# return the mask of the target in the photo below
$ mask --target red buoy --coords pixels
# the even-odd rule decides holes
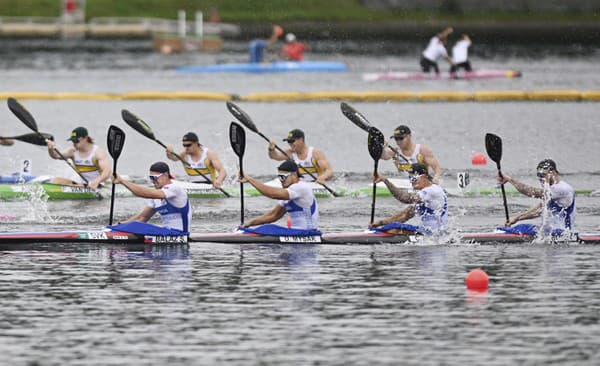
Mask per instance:
[[[465,279],[465,284],[469,290],[480,291],[484,291],[488,289],[489,281],[488,275],[484,271],[480,269],[476,269],[469,272]]]
[[[287,221],[287,227],[290,228],[291,228],[292,224],[291,222],[291,218],[292,217],[288,216]]]
[[[473,154],[472,159],[472,165],[485,165],[487,164],[487,160],[486,156],[482,153],[481,152],[477,152]]]

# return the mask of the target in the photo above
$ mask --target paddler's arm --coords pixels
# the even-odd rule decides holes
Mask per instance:
[[[56,145],[54,141],[48,140],[47,141],[48,153],[53,159],[60,160],[62,159],[60,155],[57,153],[56,149]],[[67,159],[73,157],[73,153],[74,149],[73,147],[70,147],[60,153]]]
[[[114,176],[112,179],[113,184],[117,184],[119,183],[123,185],[135,195],[140,197],[154,199],[165,199],[166,197],[162,189],[158,189],[146,187],[131,182],[118,176],[115,178]]]
[[[282,206],[278,204],[277,206],[270,211],[266,213],[261,216],[254,218],[246,222],[241,226],[245,227],[255,226],[257,225],[275,222],[276,221],[283,217],[287,210]]]
[[[420,152],[423,157],[425,164],[433,169],[434,173],[433,180],[432,178],[432,183],[439,184],[441,177],[442,172],[441,167],[438,161],[435,157],[431,149],[422,145]]]
[[[531,197],[542,198],[543,196],[543,189],[530,186],[519,181],[513,178],[506,174],[503,174],[502,177],[498,176],[498,184],[504,184],[509,181],[519,192],[527,196]]]
[[[146,222],[154,215],[156,211],[154,208],[146,206],[140,213],[139,213],[135,215],[124,221],[121,221],[120,224],[122,224],[137,221],[142,222]]]
[[[176,153],[173,146],[167,146],[166,149],[166,157],[170,160],[175,161],[179,161],[179,159],[177,157],[178,154],[181,157],[183,154],[183,152],[179,154]]]
[[[268,152],[268,157],[274,160],[281,161],[287,160],[289,158],[284,154],[282,153],[278,150],[276,148],[277,145],[275,141],[271,140],[269,141]]]
[[[541,202],[536,205],[532,207],[528,210],[515,216],[508,221],[506,222],[506,226],[511,226],[516,223],[520,221],[535,218],[540,216],[542,212],[542,204]]]
[[[214,182],[213,181],[213,186],[218,189],[222,188],[222,183],[225,178],[227,175],[226,171],[223,164],[222,163],[218,157],[216,153],[211,150],[209,150],[207,156],[207,157],[210,161],[210,162],[217,172],[217,176]]]
[[[376,221],[368,225],[371,227],[377,227],[386,225],[393,222],[406,222],[411,218],[415,216],[414,205],[410,205],[405,208],[394,215],[382,220]]]
[[[416,203],[420,201],[419,196],[415,193],[409,193],[406,189],[398,188],[390,181],[384,176],[378,173],[377,176],[374,176],[374,183],[384,182],[386,186],[390,191],[395,198],[401,202],[410,204],[411,203]]]
[[[317,183],[322,184],[333,177],[333,171],[325,155],[322,151],[318,149],[313,149],[313,155],[321,171],[316,180]]]
[[[388,160],[393,158],[397,156],[396,151],[395,151],[391,148],[390,147],[388,140],[384,140],[384,148],[381,157],[382,160]]]
[[[243,175],[245,176],[237,181],[244,183],[248,182],[258,190],[262,194],[270,198],[282,200],[289,200],[290,198],[289,193],[286,189],[282,188],[275,187],[267,185],[258,180],[247,175]]]
[[[98,148],[96,151],[96,157],[101,173],[97,178],[92,181],[88,183],[88,187],[92,189],[97,189],[100,184],[109,179],[112,173],[108,159],[107,154],[104,150]]]

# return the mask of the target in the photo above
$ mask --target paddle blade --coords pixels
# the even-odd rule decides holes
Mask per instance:
[[[236,155],[241,158],[243,157],[245,150],[245,145],[246,139],[245,132],[242,126],[235,122],[231,122],[229,131],[230,141],[232,147]]]
[[[50,134],[46,133],[31,133],[17,136],[7,137],[1,137],[4,139],[12,139],[24,142],[41,146],[46,146],[47,144],[46,140],[50,140],[54,141],[54,137]]]
[[[233,103],[227,100],[226,105],[231,114],[239,121],[245,126],[253,132],[258,133],[258,130],[254,123],[247,113],[246,114],[243,110]]]
[[[9,108],[16,117],[24,123],[27,127],[36,132],[38,131],[37,123],[33,117],[15,98],[9,97],[7,100],[7,104]]]
[[[123,109],[122,112],[122,117],[125,122],[131,127],[143,135],[150,139],[155,140],[155,137],[152,130],[145,122],[135,115],[127,110]]]
[[[115,162],[119,157],[123,148],[125,140],[125,133],[118,127],[111,125],[108,131],[107,140],[108,152]]]
[[[502,141],[500,137],[490,133],[485,134],[485,144],[487,153],[490,158],[499,165],[502,155]]]
[[[377,162],[381,157],[383,151],[385,138],[381,131],[374,127],[370,127],[368,131],[368,147],[369,153],[373,159]]]
[[[363,130],[368,132],[371,126],[368,120],[359,112],[348,104],[343,101],[340,105],[342,113],[352,122],[357,126]]]

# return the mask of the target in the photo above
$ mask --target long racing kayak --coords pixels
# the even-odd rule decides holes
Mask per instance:
[[[271,73],[294,72],[343,72],[347,71],[347,65],[341,62],[323,61],[303,61],[299,62],[291,61],[278,61],[267,63],[230,63],[202,66],[191,66],[179,67],[175,70],[182,73],[208,73],[231,72],[258,73]]]
[[[522,76],[521,71],[509,70],[477,69],[470,72],[460,72],[452,74],[446,72],[438,74],[433,73],[411,72],[406,72],[392,71],[380,73],[367,73],[363,74],[363,81],[369,81],[392,80],[474,80],[481,79],[504,78],[518,78]]]

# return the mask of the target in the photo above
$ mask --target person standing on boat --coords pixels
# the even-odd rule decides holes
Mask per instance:
[[[93,140],[89,135],[87,129],[83,127],[77,127],[72,132],[67,141],[71,141],[73,145],[61,152],[64,158],[72,160],[74,166],[77,170],[87,181],[87,187],[94,189],[101,187],[110,176],[112,171],[108,160],[108,156],[105,150],[96,145]],[[80,185],[84,184],[83,180],[79,176],[77,181],[65,178],[55,177],[49,182],[57,184]],[[55,151],[56,146],[54,141],[47,140],[48,154],[54,159],[61,159],[61,156]]]
[[[282,48],[280,54],[281,58],[291,61],[302,61],[304,53],[307,48],[306,44],[297,40],[296,36],[292,33],[288,33],[285,38],[286,44]]]
[[[281,183],[282,188],[275,187],[267,185],[247,175],[245,175],[239,179],[240,182],[249,183],[257,189],[262,194],[270,198],[280,200],[278,204],[270,211],[258,217],[252,219],[244,223],[241,227],[247,227],[275,222],[284,216],[286,212],[290,215],[292,229],[309,230],[318,230],[318,226],[319,214],[317,201],[310,185],[301,180],[301,176],[298,165],[292,161],[286,160],[278,166],[278,177]]]
[[[223,181],[227,175],[223,165],[215,152],[200,144],[197,134],[189,132],[183,136],[182,141],[184,150],[177,154],[174,150],[173,146],[167,146],[166,153],[168,159],[175,161],[180,160],[172,154],[176,154],[190,165],[184,164],[184,168],[190,182],[199,183],[211,183],[198,172],[200,172],[210,179],[213,185],[217,189],[221,189]]]
[[[498,183],[503,184],[509,182],[521,193],[527,196],[532,197],[541,198],[540,202],[529,209],[511,218],[506,222],[506,226],[511,226],[520,221],[535,218],[544,214],[543,224],[542,226],[543,232],[548,233],[572,229],[575,219],[576,214],[575,201],[575,195],[573,187],[561,179],[555,162],[551,159],[545,159],[537,164],[537,177],[543,188],[536,188],[521,182],[504,173],[498,177]]]
[[[463,34],[460,39],[455,45],[452,50],[452,64],[450,70],[450,74],[455,74],[460,68],[464,68],[465,72],[471,72],[472,68],[469,60],[468,59],[468,49],[472,43],[468,35]]]
[[[267,39],[256,39],[252,40],[249,44],[249,63],[260,63],[264,61],[264,50],[278,41],[278,39],[284,32],[282,27],[278,25],[274,25],[271,36]]]
[[[305,135],[303,131],[299,129],[294,129],[288,133],[287,137],[282,140],[288,142],[289,148],[284,150],[288,156],[275,149],[276,143],[271,140],[268,149],[268,155],[271,159],[279,161],[287,160],[289,155],[299,167],[302,181],[310,182],[314,181],[317,183],[322,184],[333,177],[333,171],[324,153],[319,149],[306,145],[305,140]],[[306,173],[310,173],[316,177],[316,180]]]
[[[436,74],[439,74],[439,68],[437,62],[438,58],[445,58],[452,66],[452,61],[449,57],[446,50],[445,45],[448,37],[453,31],[453,27],[448,27],[439,33],[435,36],[431,38],[427,47],[423,52],[421,56],[420,63],[421,68],[423,73],[429,73],[431,68],[433,68]]]
[[[410,128],[405,125],[400,125],[395,129],[393,134],[390,138],[395,140],[398,148],[395,151],[389,148],[384,149],[381,159],[386,160],[392,159],[399,172],[408,172],[411,168],[411,164],[418,163],[425,165],[425,167],[434,171],[432,182],[439,185],[441,177],[441,167],[430,148],[413,142]]]
[[[178,185],[173,184],[172,177],[169,166],[164,162],[157,162],[152,164],[149,170],[149,178],[155,188],[151,188],[133,183],[119,176],[112,178],[113,184],[122,184],[136,196],[150,199],[146,207],[139,213],[120,223],[125,223],[137,221],[142,222],[147,222],[157,212],[160,214],[163,226],[167,228],[174,229],[185,232],[189,232],[189,227],[192,216],[192,211],[186,190]]]
[[[443,189],[438,185],[433,183],[426,166],[420,163],[411,164],[409,172],[409,178],[413,188],[416,192],[408,192],[407,190],[398,188],[384,176],[380,174],[374,177],[374,183],[384,182],[395,198],[399,201],[410,205],[399,212],[385,219],[370,223],[370,227],[379,227],[396,222],[403,223],[415,216],[419,217],[421,221],[421,226],[426,233],[444,233],[447,229],[448,219],[447,198]]]

